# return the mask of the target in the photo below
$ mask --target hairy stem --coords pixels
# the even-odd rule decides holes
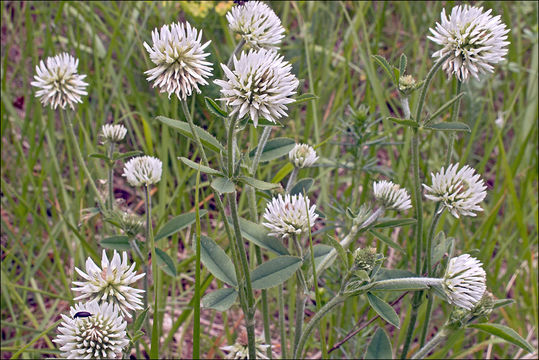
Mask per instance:
[[[297,167],[294,167],[294,168],[288,179],[286,187],[286,192],[289,193],[297,177],[299,170]]]
[[[448,148],[446,156],[446,160],[445,162],[447,167],[451,163],[455,137],[456,137],[456,133],[454,132],[450,132],[449,137],[448,144]],[[458,116],[459,111],[460,107],[460,103],[461,99],[459,98],[453,105],[451,113],[451,117],[450,122],[455,122]],[[460,94],[462,82],[457,79],[456,95]]]
[[[143,186],[145,190],[146,220],[146,243],[150,245],[152,267],[152,271],[154,290],[154,303],[153,326],[151,336],[151,351],[150,358],[159,359],[159,343],[158,298],[157,290],[158,282],[158,278],[157,259],[155,251],[155,245],[152,232],[151,215],[151,198],[148,185]]]
[[[447,331],[448,330],[442,329],[424,346],[416,353],[412,356],[412,359],[420,359],[424,358],[448,336]]]
[[[278,296],[279,316],[279,320],[281,348],[281,356],[282,360],[287,358],[287,347],[285,325],[284,316],[285,312],[284,305],[284,300],[283,285],[281,284],[278,288]]]
[[[110,159],[111,163],[108,167],[108,202],[109,208],[112,212],[114,205],[114,201],[113,180],[114,164],[113,160],[114,148],[115,143],[111,140],[108,155],[109,160]]]

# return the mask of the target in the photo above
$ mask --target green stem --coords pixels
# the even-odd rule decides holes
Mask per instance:
[[[149,270],[147,262],[142,253],[136,242],[136,240],[133,236],[133,238],[129,239],[130,246],[141,260],[145,274],[144,279],[144,296],[143,301],[144,303],[143,306],[145,310],[148,306],[149,276]],[[145,329],[148,334],[150,333],[149,316],[146,316],[144,325]]]
[[[68,127],[68,131],[67,132],[75,150],[75,153],[78,160],[79,164],[86,176],[91,189],[94,194],[99,205],[101,211],[106,208],[102,199],[89,170],[88,169],[84,160],[77,141],[74,134],[74,128],[71,120],[68,115],[66,111],[64,111],[64,119]]]
[[[335,307],[345,301],[349,297],[342,294],[339,294],[333,298],[320,309],[307,324],[301,336],[294,354],[294,358],[298,359],[302,357],[304,347],[307,340],[315,326],[319,323],[322,318]]]
[[[431,340],[416,353],[412,356],[412,359],[420,359],[424,358],[437,346],[448,336],[447,332],[445,329],[441,329]]]
[[[109,208],[112,212],[113,209],[114,203],[113,180],[114,164],[113,159],[114,147],[115,143],[111,140],[109,150],[108,157],[111,163],[109,164],[108,169],[108,202]]]
[[[272,130],[272,126],[266,126],[268,127],[264,127],[264,129],[260,138],[253,161],[250,172],[252,177],[253,176],[254,176],[257,169],[262,154],[270,135]]]
[[[444,209],[443,207],[441,211],[439,211],[440,203],[438,202],[435,207],[434,214],[429,231],[427,239],[427,254],[424,268],[423,273],[427,272],[428,276],[433,276],[433,271],[431,262],[432,260],[432,242],[434,238],[437,225],[440,219]],[[433,299],[432,293],[429,293],[428,299],[425,322],[424,320],[422,333],[420,339],[420,346],[423,346],[425,342],[430,321],[431,314],[433,303]]]
[[[239,223],[239,216],[237,206],[237,192],[235,191],[232,193],[228,194],[228,198],[230,206],[237,249],[243,271],[245,285],[245,289],[248,307],[245,315],[246,319],[246,326],[248,339],[249,353],[249,359],[256,359],[256,349],[254,327],[254,323],[255,301],[250,278],[250,271],[244,244],[243,243],[241,229]],[[237,117],[233,116],[230,120],[227,142],[227,154],[228,172],[229,176],[233,176],[234,162],[235,129],[236,125]]]
[[[199,195],[200,173],[198,170],[196,180],[195,204],[196,214],[196,234],[195,257],[195,281],[194,304],[193,329],[193,351],[192,349],[193,358],[200,358],[200,319],[201,283],[200,285],[201,277],[200,271],[201,255],[201,228],[199,210]]]
[[[414,184],[415,212],[417,222],[415,226],[416,266],[416,273],[419,274],[421,270],[421,262],[423,231],[422,195],[421,190],[419,160],[419,134],[418,129],[414,129],[412,139],[412,157],[411,161],[412,163]],[[421,89],[419,101],[417,106],[415,120],[420,125],[422,124],[421,115],[425,100],[427,91],[432,80],[437,71],[439,70],[443,63],[450,55],[450,53],[436,62],[429,72]],[[417,319],[417,313],[418,309],[421,304],[422,292],[415,292],[413,297],[411,318],[401,357],[404,358],[408,351],[412,339],[413,333]]]
[[[287,347],[286,338],[287,340],[284,321],[284,316],[285,312],[284,307],[284,302],[283,285],[281,284],[278,288],[278,296],[279,316],[279,320],[281,348],[281,359],[287,359]]]
[[[233,61],[234,56],[237,56],[246,42],[243,37],[242,37],[238,44],[236,46],[227,63],[227,67],[230,69],[231,66]]]
[[[289,177],[286,187],[286,192],[289,193],[290,193],[291,188],[297,177],[299,171],[300,170],[296,167],[295,166],[290,176]]]
[[[306,299],[301,284],[301,274],[299,269],[296,273],[297,278],[296,295],[296,305],[295,328],[294,349],[294,353],[297,348],[302,332]]]
[[[150,358],[155,359],[159,359],[159,342],[158,299],[157,288],[158,280],[157,257],[155,251],[155,246],[152,232],[151,215],[151,197],[149,191],[149,184],[144,186],[145,191],[146,217],[146,243],[149,243],[151,253],[152,271],[154,290],[154,309],[153,326],[151,336],[151,345]]]
[[[447,167],[451,163],[452,155],[454,144],[455,136],[456,132],[450,132],[448,143],[448,150],[446,156],[446,160],[445,162]],[[458,116],[459,111],[460,107],[460,103],[461,99],[459,98],[453,105],[452,109],[450,122],[455,122]],[[457,81],[456,95],[460,94],[462,82],[457,79]]]

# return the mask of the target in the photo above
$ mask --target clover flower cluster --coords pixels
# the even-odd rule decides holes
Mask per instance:
[[[76,268],[77,273],[82,277],[82,281],[72,281],[75,286],[72,290],[83,293],[73,300],[88,300],[84,303],[79,302],[70,308],[70,316],[61,315],[63,320],[58,329],[60,334],[53,341],[59,345],[63,357],[70,359],[86,358],[84,359],[115,358],[121,357],[123,349],[129,344],[126,332],[127,323],[124,317],[131,317],[130,311],[142,310],[142,294],[144,290],[133,288],[132,284],[144,277],[144,273],[138,274],[134,271],[135,263],[128,265],[127,252],[122,252],[122,260],[115,250],[111,262],[107,256],[105,250],[103,250],[100,268],[90,257],[86,262],[86,272]]]

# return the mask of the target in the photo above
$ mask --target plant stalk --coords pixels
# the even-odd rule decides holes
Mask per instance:
[[[452,157],[452,155],[456,133],[454,132],[450,132],[449,136],[448,145],[448,150],[446,156],[446,160],[445,162],[447,167],[451,163]],[[455,122],[458,116],[460,105],[461,98],[459,98],[453,105],[452,109],[450,122]],[[456,95],[460,94],[462,82],[457,79]]]
[[[159,330],[158,321],[159,323],[158,314],[158,296],[157,292],[158,278],[157,259],[155,251],[155,245],[152,232],[151,215],[151,198],[148,185],[143,186],[145,190],[146,220],[146,243],[150,245],[152,267],[152,271],[154,290],[154,309],[153,326],[151,336],[151,351],[150,357],[154,359],[159,359]]]
[[[443,327],[431,340],[416,353],[412,356],[412,359],[420,359],[424,358],[436,347],[448,336],[447,331]]]
[[[278,296],[279,316],[279,320],[281,348],[281,359],[287,359],[287,347],[285,326],[284,315],[285,311],[284,306],[284,300],[283,285],[281,284],[278,288]]]
[[[299,170],[297,167],[294,167],[294,168],[288,179],[286,187],[286,193],[290,193],[290,191],[297,177]]]
[[[414,184],[415,212],[417,222],[415,227],[416,265],[416,274],[420,274],[421,268],[421,259],[423,243],[423,220],[422,197],[420,178],[419,151],[419,132],[417,128],[414,128],[413,132],[411,149],[412,153],[412,163]],[[427,91],[433,78],[436,73],[451,54],[448,54],[436,62],[429,72],[421,89],[419,101],[417,106],[415,119],[418,125],[422,125],[421,115],[425,100]],[[422,302],[422,292],[415,292],[412,304],[412,311],[411,318],[402,353],[400,358],[405,358],[409,348],[412,339],[413,333],[417,319],[417,311]]]
[[[114,163],[113,159],[114,147],[115,143],[111,140],[110,144],[108,156],[111,162],[108,167],[108,202],[109,208],[112,212],[114,205],[114,198],[113,183]]]
[[[196,224],[195,233],[196,240],[195,251],[195,284],[194,301],[193,324],[193,347],[192,354],[193,358],[200,358],[200,319],[201,283],[200,265],[201,261],[201,229],[199,209],[199,194],[200,172],[198,170],[196,180],[195,204],[196,208]]]

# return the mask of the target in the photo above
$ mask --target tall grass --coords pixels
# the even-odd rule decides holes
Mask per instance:
[[[2,2],[1,98],[2,173],[1,184],[1,282],[2,358],[8,358],[27,345],[20,357],[29,358],[59,355],[53,342],[56,320],[68,309],[73,297],[70,287],[74,266],[80,267],[88,256],[98,261],[101,241],[113,229],[98,217],[92,216],[93,196],[68,138],[68,129],[52,110],[44,110],[29,86],[38,60],[65,50],[80,59],[79,71],[89,75],[89,96],[74,117],[76,135],[93,178],[107,179],[106,165],[88,156],[98,149],[98,129],[106,122],[121,120],[129,130],[124,150],[140,150],[163,160],[163,177],[153,196],[154,229],[161,227],[167,218],[190,211],[201,204],[211,215],[202,219],[201,229],[226,248],[228,241],[206,180],[196,184],[197,172],[176,160],[179,155],[193,159],[201,156],[193,143],[154,119],[158,115],[185,120],[178,99],[172,100],[150,88],[142,72],[152,67],[142,44],[150,40],[151,29],[184,18],[203,30],[213,64],[225,63],[236,44],[224,17],[210,9],[205,17],[193,15],[182,2]],[[388,116],[402,116],[398,93],[370,58],[378,53],[394,64],[402,52],[409,58],[408,72],[420,80],[432,65],[433,47],[425,35],[438,19],[443,4],[434,2],[277,2],[272,4],[288,33],[281,50],[293,65],[303,91],[317,94],[318,100],[293,107],[284,127],[273,131],[273,137],[285,136],[316,145],[324,166],[305,170],[315,181],[313,196],[326,217],[326,226],[343,217],[337,209],[356,208],[372,196],[366,190],[379,175],[367,169],[351,170],[339,134],[341,121],[350,117],[348,106],[365,105],[377,118],[384,118],[374,130],[377,138],[384,138],[385,146],[370,150],[378,169],[385,169],[407,189],[413,186],[409,143],[413,133],[384,120]],[[454,146],[454,160],[474,166],[487,182],[488,192],[481,217],[457,220],[444,214],[436,228],[457,239],[459,250],[474,255],[485,264],[488,287],[496,298],[513,298],[517,302],[496,312],[494,322],[508,325],[537,347],[538,317],[537,263],[538,249],[538,49],[537,2],[485,2],[481,4],[499,15],[511,30],[508,60],[497,68],[495,75],[464,84],[459,118],[473,129],[470,134],[459,133]],[[156,284],[163,324],[162,357],[192,357],[190,342],[196,256],[192,244],[194,225],[158,244],[176,261],[178,277],[162,274]],[[364,326],[364,330],[329,353],[334,358],[363,356],[369,339],[378,327],[385,327],[395,348],[402,345],[405,334],[380,320],[368,321],[376,315],[362,298],[353,298],[325,320],[327,349],[331,349],[356,327]],[[472,329],[458,332],[431,357],[512,358],[523,355],[518,348]],[[224,316],[202,308],[200,356],[222,356],[219,347],[233,340],[240,324],[238,312],[230,312]],[[413,242],[410,228],[382,232],[405,250],[397,251],[367,234],[358,239],[355,246],[375,245],[393,267],[414,270]],[[439,132],[422,135],[419,164],[422,180],[429,176],[425,169],[438,169],[444,162],[449,137]],[[204,105],[204,95],[219,98],[218,86],[211,84],[199,95],[191,97],[188,105],[195,122],[220,138],[226,138],[224,124],[211,118]],[[456,82],[450,84],[440,72],[433,80],[426,112],[432,112],[455,94]],[[115,195],[143,215],[144,198],[121,179],[121,167],[115,168]],[[331,299],[340,280],[336,266],[322,275],[320,294],[322,305]],[[284,158],[258,170],[257,178],[269,181],[288,163]],[[406,330],[410,296],[394,305],[401,317],[401,328]],[[218,285],[205,268],[201,268],[201,292]],[[434,324],[441,326],[450,308],[442,303],[431,317]],[[277,324],[277,290],[268,291],[270,312]],[[241,193],[238,212],[246,218],[249,210],[247,195]],[[258,134],[253,132],[241,142],[255,148]],[[308,355],[319,356],[315,330]],[[435,205],[425,203],[428,224]],[[278,347],[278,330],[271,328],[273,344]],[[221,67],[214,65],[214,78],[223,78]],[[425,305],[419,309],[418,323],[425,319]],[[505,123],[500,129],[495,122],[500,116]],[[316,305],[307,303],[307,311],[315,311]],[[193,202],[199,187],[200,204]],[[106,186],[96,183],[105,194]],[[259,214],[265,204],[258,204]]]

